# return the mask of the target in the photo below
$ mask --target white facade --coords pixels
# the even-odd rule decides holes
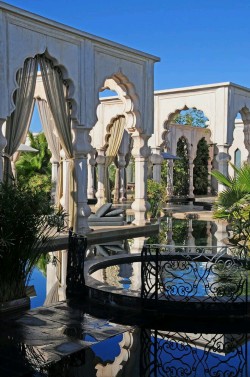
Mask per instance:
[[[134,139],[134,152],[136,164],[137,174],[141,182],[136,188],[136,198],[133,206],[135,211],[135,224],[145,224],[145,210],[147,206],[145,198],[145,169],[149,152],[147,142],[153,131],[153,77],[154,63],[160,59],[153,56],[106,40],[27,12],[4,3],[0,1],[0,33],[1,37],[0,50],[0,86],[1,90],[0,113],[0,151],[4,150],[7,142],[4,135],[2,127],[6,120],[15,109],[13,95],[17,87],[16,78],[17,71],[23,67],[25,59],[43,54],[53,62],[54,66],[58,66],[69,86],[69,96],[67,100],[71,102],[72,107],[71,120],[71,130],[74,153],[74,163],[76,174],[76,190],[73,194],[76,205],[76,231],[83,233],[90,231],[87,220],[91,210],[87,204],[87,156],[93,149],[91,143],[90,132],[98,120],[97,109],[99,102],[99,92],[106,88],[116,91],[123,104],[122,114],[126,119],[127,128]],[[0,180],[2,177],[2,161],[0,161]]]
[[[193,198],[193,163],[196,156],[198,142],[204,138],[209,146],[209,154],[208,169],[209,173],[213,168],[219,169],[222,173],[233,175],[233,169],[227,162],[236,163],[236,159],[242,163],[249,160],[250,140],[249,127],[250,89],[230,83],[215,84],[161,91],[155,91],[154,96],[154,132],[148,143],[151,149],[150,159],[153,166],[153,177],[156,181],[160,180],[162,159],[161,152],[166,151],[176,156],[177,141],[182,137],[186,139],[188,147],[190,181],[189,198]],[[93,145],[98,149],[104,148],[109,126],[117,115],[122,114],[123,104],[117,97],[101,98],[101,103],[98,109],[98,115],[99,123],[92,132]],[[190,108],[194,108],[202,111],[208,119],[206,128],[193,127],[186,125],[180,125],[171,123],[174,114]],[[208,193],[212,190],[219,192],[223,189],[223,185],[218,185],[216,181],[209,177],[210,183]],[[173,169],[173,160],[168,161],[170,174]],[[236,119],[237,113],[241,114],[242,120]],[[171,184],[167,189],[171,196]],[[127,141],[127,153],[129,153],[129,146]]]

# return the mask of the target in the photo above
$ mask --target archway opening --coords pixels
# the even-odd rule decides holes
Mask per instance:
[[[96,170],[97,180],[96,195],[99,200],[98,206],[106,201],[116,203],[127,200],[127,168],[130,162],[132,143],[131,135],[126,128],[126,120],[125,115],[126,101],[122,96],[121,90],[118,86],[112,79],[107,79],[99,94],[99,104],[97,110],[97,114],[98,120],[92,134],[93,145],[97,152],[97,163]]]
[[[189,108],[185,106],[183,109],[179,109],[170,116],[165,127],[165,143],[166,151],[173,155],[177,155],[181,160],[170,161],[169,164],[174,165],[173,172],[173,192],[174,196],[188,196],[192,198],[199,193],[203,194],[207,193],[207,188],[209,184],[203,186],[203,188],[199,187],[202,184],[200,176],[204,177],[207,174],[205,182],[208,182],[208,174],[211,169],[211,162],[209,158],[209,145],[211,145],[211,133],[209,129],[209,120],[202,110],[195,108]],[[201,156],[197,156],[202,148],[206,149],[206,157],[202,163],[202,174],[199,170],[197,160],[201,159]],[[199,140],[204,140],[200,143],[199,145]],[[185,140],[185,149],[183,140]],[[195,192],[192,191],[194,186]]]
[[[19,185],[26,187],[31,187],[35,189],[43,190],[50,194],[52,189],[51,172],[51,157],[52,157],[40,118],[37,102],[36,101],[34,108],[26,139],[24,141],[24,145],[21,149],[20,155],[16,163],[16,179]],[[36,149],[38,151],[30,151],[29,147]]]
[[[194,194],[197,195],[207,195],[208,191],[209,182],[208,177],[208,170],[209,150],[209,146],[207,142],[204,137],[198,142],[197,147],[197,149],[196,156],[194,160],[193,180],[194,184]]]
[[[71,130],[72,122],[72,107],[73,101],[69,98],[69,93],[72,86],[69,80],[63,77],[67,75],[59,65],[55,65],[52,60],[44,54],[25,59],[24,66],[17,71],[17,88],[13,96],[15,108],[6,123],[6,132],[7,146],[6,150],[10,152],[13,173],[17,172],[16,181],[21,185],[34,189],[42,191],[51,196],[52,201],[58,208],[60,205],[59,200],[63,193],[58,191],[58,199],[55,198],[57,177],[59,173],[60,154],[61,148],[65,152],[67,159],[73,158],[73,151]],[[53,178],[51,159],[56,162],[55,177]],[[67,208],[63,205],[67,212],[69,211],[69,204],[65,202]],[[36,153],[29,152],[31,148],[36,148]],[[73,173],[68,180],[73,182]],[[15,136],[13,141],[11,134]],[[68,195],[67,201],[71,200]]]
[[[189,159],[188,146],[187,141],[185,137],[181,137],[178,141],[177,144],[176,153],[179,158],[180,156],[180,159],[175,161],[175,163],[173,169],[173,192],[174,196],[187,196],[189,192]]]
[[[202,110],[199,110],[195,108],[186,108],[184,109],[176,112],[171,118],[171,123],[176,124],[193,126],[194,127],[208,128],[208,119]]]
[[[244,120],[243,120],[245,113],[245,109],[243,109],[239,112],[238,112],[235,119],[233,135],[233,139],[232,143],[229,147],[228,151],[230,158],[230,162],[238,168],[239,168],[247,161],[248,153],[248,152],[245,145],[244,126]],[[233,167],[229,164],[228,168],[228,172],[229,176],[233,177],[235,174]],[[242,116],[243,113],[243,118]]]

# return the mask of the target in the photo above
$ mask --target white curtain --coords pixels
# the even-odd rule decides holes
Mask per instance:
[[[38,109],[41,122],[48,144],[50,150],[55,160],[59,163],[60,161],[60,143],[59,139],[56,135],[55,123],[49,107],[46,101],[44,100],[37,100]]]
[[[23,68],[18,71],[16,79],[18,87],[14,94],[15,111],[7,118],[6,125],[6,134],[7,144],[4,151],[4,182],[10,182],[13,178],[11,162],[17,159],[18,155],[17,154],[13,157],[19,146],[26,138],[30,123],[34,106],[34,94],[36,82],[38,63],[36,56],[35,58],[29,58],[25,60]]]
[[[66,87],[60,70],[58,67],[54,67],[52,62],[44,56],[39,56],[39,61],[43,83],[49,107],[53,116],[57,133],[62,147],[65,153],[67,161],[69,159],[69,178],[70,176],[69,185],[69,190],[70,194],[69,201],[69,227],[73,226],[74,220],[74,203],[75,181],[75,177],[73,155],[73,150],[71,130],[71,122],[69,105],[66,101]]]
[[[39,114],[41,122],[48,144],[50,150],[52,154],[53,163],[55,162],[60,164],[60,149],[61,149],[59,137],[57,136],[56,131],[55,123],[51,112],[47,102],[44,100],[38,99],[37,102]],[[59,202],[62,194],[61,175],[61,167],[58,167],[57,174],[55,178],[54,176],[55,182],[51,183],[56,187],[52,187],[52,195],[55,204],[58,208],[60,207]],[[53,180],[53,175],[52,178]]]
[[[111,127],[111,132],[110,136],[108,140],[108,147],[106,151],[105,168],[104,186],[105,188],[105,195],[108,202],[111,202],[111,195],[110,190],[109,179],[108,168],[114,160],[118,152],[122,139],[124,131],[125,123],[125,117],[123,116],[119,116],[113,123]]]

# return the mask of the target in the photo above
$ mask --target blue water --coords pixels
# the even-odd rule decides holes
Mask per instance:
[[[34,285],[36,292],[37,296],[31,298],[31,309],[41,306],[42,306],[45,300],[46,296],[46,278],[41,272],[38,268],[34,268],[29,283],[29,285]]]

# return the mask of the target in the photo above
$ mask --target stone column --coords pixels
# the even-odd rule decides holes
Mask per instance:
[[[228,163],[230,159],[230,157],[228,153],[228,145],[226,144],[222,145],[217,145],[218,150],[218,154],[216,158],[218,162],[218,169],[220,172],[226,176],[228,176]],[[218,193],[222,192],[225,189],[224,185],[218,182]]]
[[[245,148],[246,148],[248,152],[247,163],[250,163],[250,119],[250,115],[244,119],[244,130],[243,128],[244,136],[244,142]]]
[[[194,191],[193,180],[193,171],[194,167],[193,158],[190,158],[189,161],[189,198],[194,198],[194,194],[193,189]]]
[[[207,236],[207,245],[209,246],[213,246],[212,239],[213,238],[212,235],[212,231],[211,222],[209,221],[207,221],[207,228],[206,226],[207,230],[206,234]]]
[[[115,176],[115,184],[113,193],[114,193],[113,199],[113,203],[119,203],[120,181],[120,173],[119,168],[116,167]]]
[[[53,204],[56,204],[57,202],[56,194],[57,194],[58,175],[59,162],[59,160],[58,162],[52,154],[50,161],[52,165],[51,170],[51,181],[52,185],[51,192],[51,200]]]
[[[127,182],[130,183],[134,183],[134,178],[132,165],[132,161],[130,160],[128,165],[126,169],[127,178]]]
[[[92,151],[92,147],[90,143],[91,139],[89,133],[90,129],[86,128],[82,126],[78,126],[73,129],[74,133],[74,141],[73,145],[74,151],[74,158],[75,174],[76,186],[74,194],[74,199],[76,207],[75,222],[75,227],[74,231],[80,234],[86,234],[91,232],[88,223],[88,218],[91,213],[91,209],[87,203],[87,184],[88,180],[87,173],[87,162],[88,154]]]
[[[126,189],[125,185],[126,185],[125,173],[125,168],[126,164],[125,157],[123,154],[118,154],[118,162],[120,187],[119,194],[119,202],[124,202],[126,199]]]
[[[133,266],[133,273],[131,279],[132,288],[136,290],[141,288],[141,263],[134,263]],[[134,241],[130,248],[130,254],[140,254],[144,245],[146,238],[144,237],[137,237],[133,239],[135,240]]]
[[[7,141],[5,137],[4,136],[2,128],[4,123],[5,123],[5,119],[0,119],[0,182],[4,181],[3,180],[3,161],[2,152],[3,152],[6,145],[7,145]]]
[[[167,226],[166,237],[166,241],[167,245],[174,246],[175,244],[174,240],[173,239],[173,220],[172,216],[169,216],[167,219]],[[173,249],[171,248],[170,248],[171,250]]]
[[[93,199],[95,198],[95,190],[94,183],[95,169],[96,161],[94,155],[95,157],[95,150],[94,150],[89,154],[88,165],[88,191],[87,189],[88,198]]]
[[[192,219],[188,219],[188,229],[187,242],[187,246],[193,247],[194,245],[195,247],[195,240],[192,234],[193,230],[192,223]]]
[[[134,142],[133,147],[132,153],[134,157],[135,161],[135,199],[132,205],[132,209],[134,210],[135,218],[133,224],[142,226],[146,224],[146,212],[149,210],[150,206],[146,199],[147,197],[147,172],[148,158],[150,154],[150,149],[147,144],[149,136],[144,134],[135,133],[132,137]]]
[[[168,197],[172,197],[173,195],[173,161],[171,158],[169,161],[168,159],[168,163],[167,180],[167,193]]]
[[[220,220],[216,222],[217,229],[214,235],[217,241],[217,247],[226,247],[225,239],[226,240],[228,236],[227,228],[227,224],[225,220]]]
[[[59,301],[63,301],[66,300],[66,286],[67,268],[67,259],[68,261],[67,254],[67,250],[62,250],[60,253],[60,270],[61,268],[60,275],[60,286],[58,290]]]
[[[153,180],[156,182],[160,183],[161,181],[161,166],[163,159],[163,157],[159,154],[153,153],[150,157],[151,161],[153,165]]]
[[[105,158],[104,154],[105,154],[104,150],[100,149],[96,152],[98,152],[97,158],[96,158],[98,173],[98,179],[96,196],[97,200],[96,208],[98,208],[105,203],[105,188],[104,184],[105,172]]]
[[[211,194],[212,188],[212,182],[210,172],[211,174],[212,168],[212,162],[214,155],[214,144],[210,144],[209,147],[209,151],[208,168],[208,186],[207,193],[210,194]]]
[[[61,179],[62,179],[62,185],[63,189],[62,196],[60,199],[60,203],[65,211],[68,213],[69,211],[69,168],[69,160],[66,160],[65,154],[64,150],[60,150],[60,155],[62,159],[63,168],[62,171],[63,171]]]

